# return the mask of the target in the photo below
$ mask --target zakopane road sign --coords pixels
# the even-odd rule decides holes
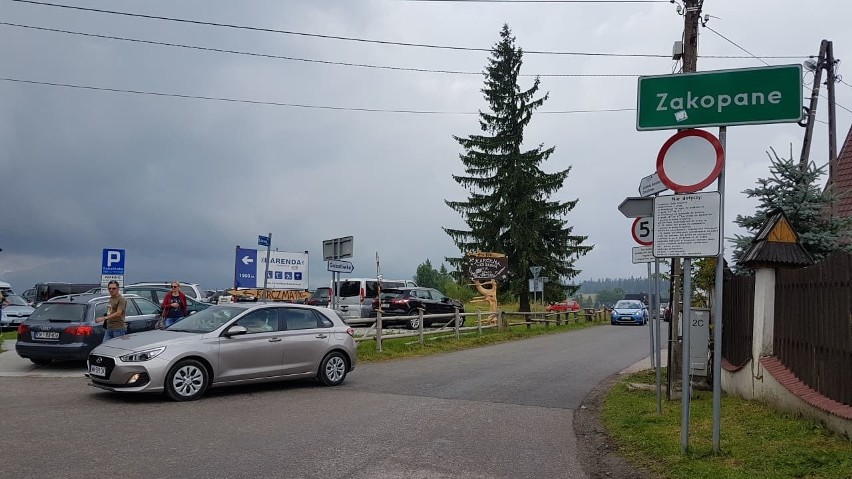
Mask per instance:
[[[638,81],[637,130],[648,130],[793,122],[799,122],[802,117],[803,93],[801,64],[764,67],[640,77]]]

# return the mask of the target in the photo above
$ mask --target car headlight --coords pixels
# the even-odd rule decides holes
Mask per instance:
[[[142,362],[147,361],[156,357],[160,354],[165,350],[165,346],[151,349],[138,352],[131,353],[126,355],[120,356],[120,359],[125,362]]]

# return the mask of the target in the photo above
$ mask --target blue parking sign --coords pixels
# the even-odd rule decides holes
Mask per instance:
[[[102,275],[125,275],[125,249],[112,249],[108,248],[102,250]]]

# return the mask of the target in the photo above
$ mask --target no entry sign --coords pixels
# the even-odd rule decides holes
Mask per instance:
[[[719,139],[707,131],[695,129],[687,129],[679,132],[667,140],[658,154],[656,168],[661,181],[670,189],[678,193],[691,193],[699,191],[711,184],[720,175],[724,162],[724,151]]]

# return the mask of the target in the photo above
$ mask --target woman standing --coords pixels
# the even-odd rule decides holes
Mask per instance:
[[[187,311],[187,302],[185,294],[180,289],[180,284],[176,281],[171,283],[171,291],[165,295],[162,305],[162,316],[164,320],[164,326],[168,327],[186,317]]]

